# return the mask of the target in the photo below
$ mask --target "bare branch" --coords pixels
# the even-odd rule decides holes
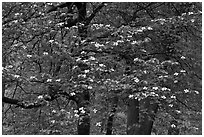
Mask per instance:
[[[195,109],[181,101],[180,99],[176,98],[177,101],[183,105],[190,110],[192,110],[196,112],[201,112],[199,110]]]
[[[87,26],[95,16],[100,10],[101,9],[102,9],[105,4],[103,1],[96,9],[95,8],[93,12],[86,20],[86,21]]]

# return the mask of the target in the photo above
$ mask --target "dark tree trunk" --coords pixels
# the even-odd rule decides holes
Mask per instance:
[[[113,99],[113,104],[112,109],[109,115],[107,123],[107,130],[106,135],[111,135],[112,133],[113,125],[113,121],[115,114],[117,106],[118,101],[118,97],[117,96],[113,97],[112,101]]]
[[[78,127],[77,125],[78,129],[78,135],[89,135],[90,133],[90,119],[89,112],[84,113],[86,114],[80,114],[79,120],[80,119],[78,122]]]
[[[80,95],[80,99],[78,103],[79,115],[78,126],[77,124],[78,130],[78,135],[89,135],[90,133],[90,111],[88,107],[89,105],[90,98],[89,91],[84,90]],[[78,19],[77,17],[78,23],[83,23],[86,18],[86,3],[84,2],[76,2],[75,4],[78,10]],[[87,27],[82,25],[80,25],[78,30],[79,36],[83,38],[81,39],[85,39],[87,35]]]
[[[78,126],[77,124],[78,131],[78,135],[89,135],[90,133],[90,110],[88,108],[90,99],[89,92],[90,91],[83,91],[80,95],[79,93],[79,98],[80,98],[77,105],[78,105],[79,115]]]
[[[157,112],[158,108],[158,104],[153,101],[155,100],[153,100],[149,97],[147,97],[147,98],[141,101],[140,108],[141,109],[140,112],[141,110],[140,116],[141,114],[140,126],[141,124],[139,134],[142,135],[151,135],[152,127],[153,127],[153,123],[155,119],[155,116]]]
[[[152,98],[147,98],[140,102],[137,100],[133,99],[129,99],[129,101],[127,113],[127,134],[130,135],[151,135],[152,127],[153,127],[153,123],[155,118],[155,114],[157,113],[158,108],[158,104],[157,104],[150,99]]]
[[[106,135],[112,135],[112,129],[113,123],[114,113],[111,112],[111,113],[108,119],[107,126],[107,130]]]
[[[79,24],[78,33],[79,31],[79,36],[83,39],[87,37],[87,32],[88,24],[85,23],[86,17],[86,2],[82,2],[74,4],[77,6],[78,12],[78,22],[82,24],[80,26]]]
[[[135,99],[129,99],[127,111],[127,135],[135,135],[139,133],[139,125],[140,127],[139,122],[139,101]]]

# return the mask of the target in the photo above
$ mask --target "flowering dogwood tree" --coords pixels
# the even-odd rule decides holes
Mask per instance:
[[[136,134],[140,135],[159,134],[201,134],[201,71],[202,58],[201,53],[202,23],[201,18],[202,14],[200,3],[94,3],[76,2],[54,3],[17,3],[2,3],[2,58],[3,62],[2,83],[2,98],[3,134],[78,134],[82,135],[91,134],[126,134],[131,135]]]

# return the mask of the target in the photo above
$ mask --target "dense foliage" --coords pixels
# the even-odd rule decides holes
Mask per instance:
[[[2,96],[3,100],[2,114],[3,134],[202,134],[201,120],[202,64],[202,3],[85,3],[81,2],[77,3],[14,3],[2,3],[2,64],[3,68],[2,77]]]

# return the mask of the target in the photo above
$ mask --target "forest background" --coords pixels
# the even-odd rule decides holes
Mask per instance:
[[[55,135],[59,134],[68,135],[78,134],[83,135],[93,134],[98,135],[104,134],[109,135],[113,134],[122,135],[148,135],[152,134],[161,135],[173,135],[202,134],[202,18],[202,3],[195,2],[83,2],[2,2],[2,134],[20,134],[37,135],[44,134]]]

